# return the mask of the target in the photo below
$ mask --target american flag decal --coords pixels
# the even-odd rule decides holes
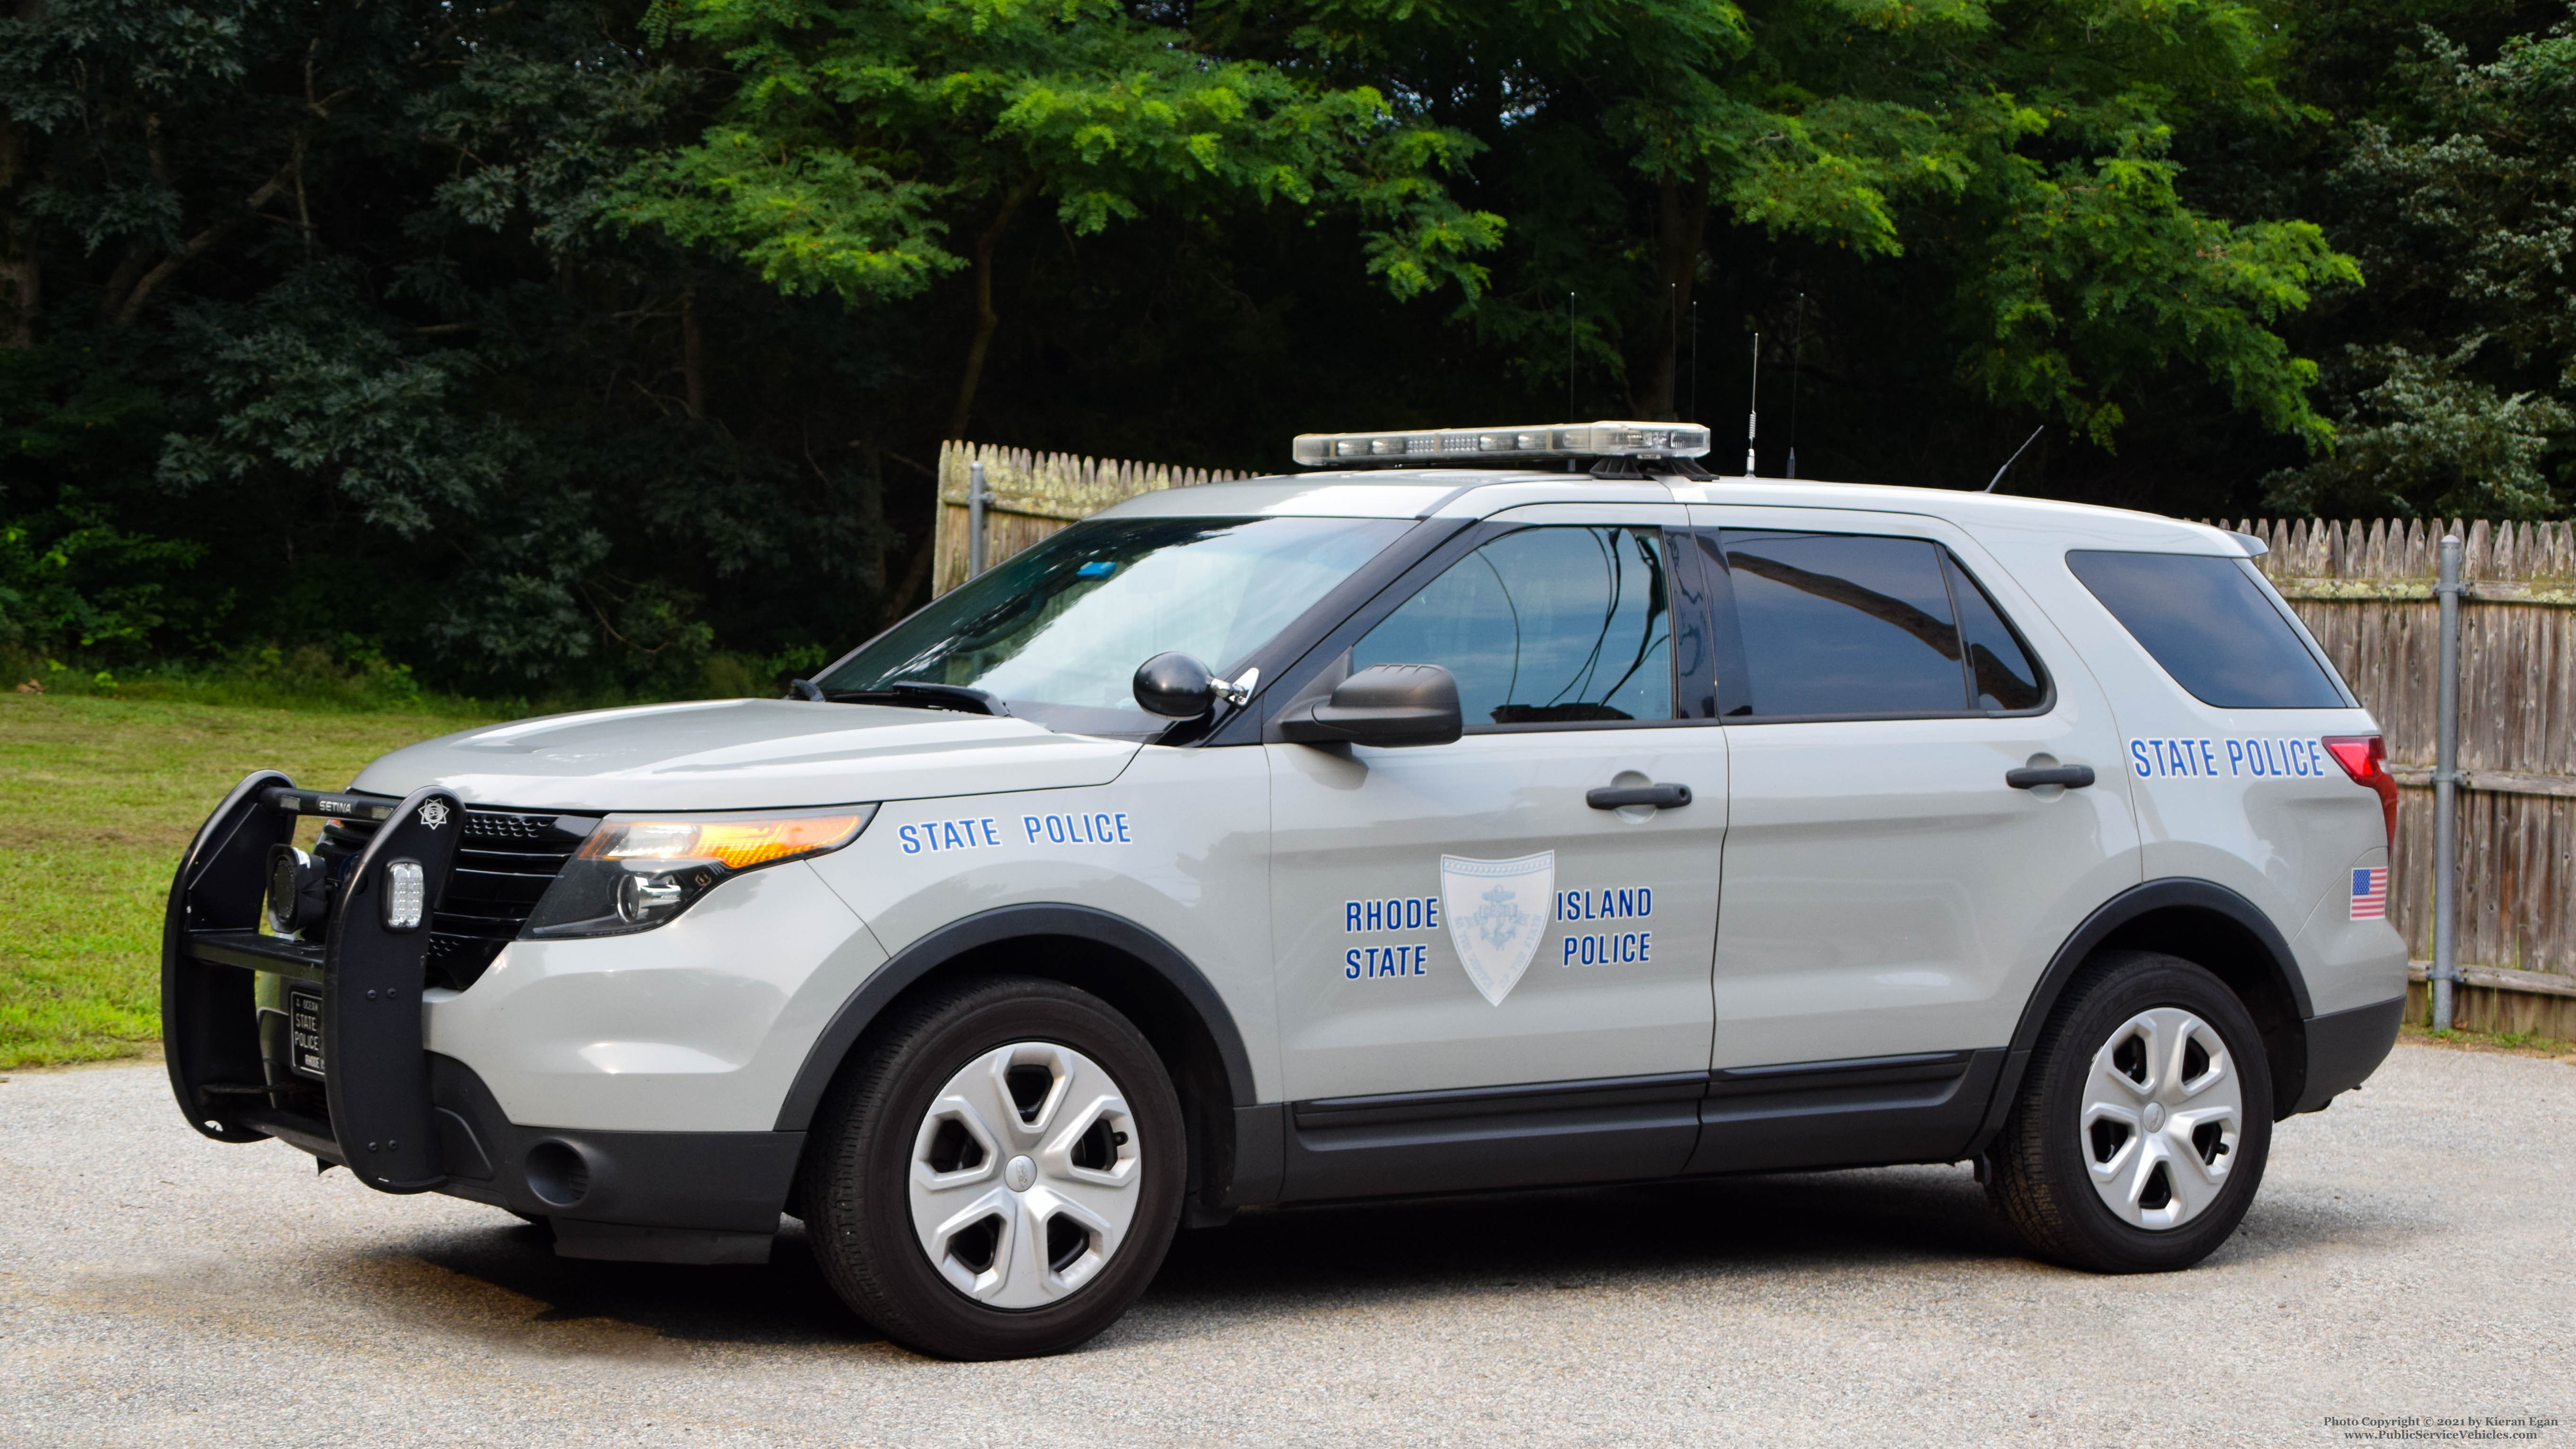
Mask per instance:
[[[2351,871],[2350,919],[2357,920],[2385,919],[2387,912],[2388,886],[2388,869],[2384,867],[2371,868],[2356,868]]]

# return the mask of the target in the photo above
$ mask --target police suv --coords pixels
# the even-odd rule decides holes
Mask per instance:
[[[2405,952],[2384,908],[2396,796],[2376,725],[2253,564],[2257,540],[2142,513],[1950,491],[1710,476],[1704,428],[1614,423],[1297,439],[1306,473],[1143,494],[1009,558],[775,699],[591,711],[468,731],[390,753],[336,793],[260,771],[236,786],[189,846],[167,906],[163,993],[169,1077],[189,1122],[219,1142],[278,1139],[387,1193],[439,1191],[544,1220],[567,1257],[756,1264],[789,1214],[849,1306],[899,1342],[961,1359],[1061,1351],[1112,1323],[1153,1276],[1176,1230],[1261,1205],[1875,1164],[1973,1161],[2002,1217],[2040,1258],[2107,1273],[2186,1268],[2227,1239],[2259,1186],[2272,1123],[2358,1085],[2388,1052],[2403,1013]]]

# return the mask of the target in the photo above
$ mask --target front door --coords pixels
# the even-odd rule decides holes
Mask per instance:
[[[1727,805],[1726,732],[1709,719],[1682,719],[1701,648],[1696,600],[1683,605],[1683,665],[1675,667],[1677,507],[1551,508],[1506,516],[1365,630],[1334,673],[1384,663],[1438,663],[1458,678],[1467,734],[1452,745],[1399,749],[1265,745],[1271,756],[1275,973],[1283,1069],[1295,1110],[1287,1184],[1292,1197],[1671,1173],[1688,1153],[1710,1047],[1709,974]],[[1597,789],[1684,786],[1687,805],[1594,804]]]
[[[1840,515],[1694,505],[1717,623],[1720,709],[1728,714],[1732,781],[1725,892],[1716,952],[1714,1065],[1723,1098],[1730,1069],[1818,1063],[1845,1077],[1873,1058],[1928,1057],[1989,1070],[2050,958],[2093,908],[2141,878],[2118,730],[2090,674],[2027,597],[1963,533],[1935,520],[1888,514]],[[2093,769],[2093,786],[2013,788],[2009,771],[2079,765]],[[1933,1078],[1917,1094],[1937,1094],[1937,1070],[1901,1065],[1890,1070]]]

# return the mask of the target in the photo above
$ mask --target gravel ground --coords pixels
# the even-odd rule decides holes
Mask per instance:
[[[950,1365],[879,1342],[829,1295],[793,1233],[767,1268],[677,1268],[557,1260],[540,1233],[497,1211],[443,1197],[385,1198],[280,1146],[222,1147],[183,1127],[156,1066],[19,1076],[0,1088],[0,1441],[13,1445],[689,1445],[2290,1444],[2347,1439],[2329,1420],[2576,1415],[2576,1069],[2558,1062],[2402,1046],[2365,1092],[2277,1131],[2268,1183],[2241,1232],[2202,1269],[2158,1278],[2090,1278],[2017,1259],[1964,1168],[1913,1168],[1263,1215],[1183,1238],[1157,1284],[1119,1326],[1078,1354],[1015,1365]],[[2576,1428],[2550,1426],[2536,1439],[2576,1449]]]

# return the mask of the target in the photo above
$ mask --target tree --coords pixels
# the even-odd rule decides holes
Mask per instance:
[[[884,542],[873,460],[825,400],[874,366],[856,347],[816,344],[793,304],[739,318],[723,308],[770,295],[755,282],[691,273],[687,256],[655,238],[615,239],[601,224],[611,185],[643,153],[706,125],[694,74],[652,54],[619,0],[384,0],[318,9],[247,0],[154,8],[113,0],[46,0],[0,22],[0,116],[7,123],[0,233],[0,648],[117,655],[238,649],[265,641],[393,652],[438,683],[481,690],[694,689],[720,623],[732,649],[806,656],[838,645],[873,617]]]
[[[2272,505],[2298,512],[2534,518],[2560,516],[2576,416],[2576,281],[2567,276],[2576,208],[2576,32],[2564,21],[2545,34],[2507,37],[2484,64],[2472,60],[2467,45],[2425,25],[2397,44],[2371,109],[2344,128],[2319,187],[2321,208],[2349,239],[2372,283],[2336,321],[2345,342],[2332,379],[2343,437],[2335,453],[2266,480]]]
[[[1510,240],[1477,323],[1543,373],[1556,367],[1568,293],[1577,293],[1588,355],[1622,381],[1629,406],[1652,417],[1673,416],[1681,326],[1700,283],[1733,284],[1738,304],[1786,323],[1794,293],[1818,293],[1820,347],[1831,348],[1843,287],[1799,283],[1863,266],[1879,274],[1852,290],[1898,288],[1917,339],[1936,327],[1954,379],[1979,403],[2055,415],[2099,448],[2112,448],[2135,401],[2178,366],[2195,368],[2268,427],[2320,444],[2330,433],[2305,398],[2315,368],[2293,357],[2274,328],[2319,286],[2355,279],[2351,266],[2306,222],[2215,218],[2190,203],[2170,147],[2177,126],[2282,126],[2291,112],[2268,84],[2252,6],[2201,2],[2149,8],[1976,0],[1917,6],[1866,0],[1783,0],[1739,6],[1702,0],[1521,0],[1466,8],[1392,0],[1304,0],[1291,23],[1258,24],[1236,8],[1233,34],[1329,59],[1339,77],[1381,72],[1389,92],[1417,98],[1422,118],[1472,133],[1491,155],[1470,198],[1507,218]],[[1826,362],[1846,387],[1896,390],[1864,357]],[[1764,266],[1784,274],[1770,288],[1744,285]]]
[[[1000,315],[994,297],[995,250],[1030,203],[1051,201],[1058,222],[1079,237],[1146,216],[1276,205],[1347,207],[1371,222],[1363,265],[1399,298],[1453,284],[1472,301],[1485,280],[1475,256],[1497,240],[1499,219],[1458,207],[1439,182],[1474,150],[1460,133],[1403,120],[1374,86],[1322,86],[1295,68],[1227,56],[1199,42],[1182,13],[1096,0],[881,1],[851,5],[735,0],[665,0],[658,23],[723,50],[742,77],[737,97],[699,143],[648,159],[633,171],[624,217],[739,256],[788,294],[832,293],[851,305],[918,294],[944,273],[971,267],[976,318],[945,436],[965,434]],[[951,249],[952,232],[970,237],[971,258]]]

